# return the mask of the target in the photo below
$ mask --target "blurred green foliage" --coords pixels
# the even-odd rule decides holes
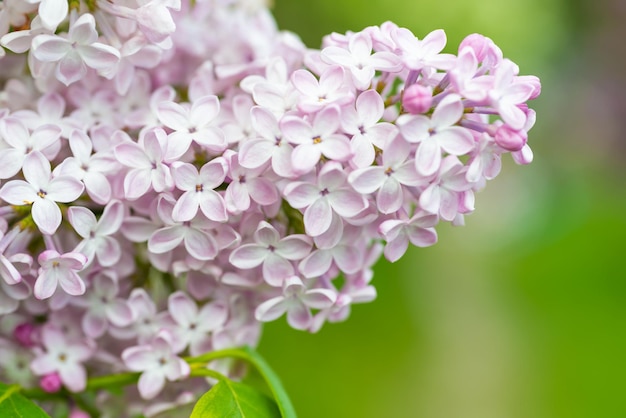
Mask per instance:
[[[623,1],[604,0],[591,4],[561,0],[521,0],[516,2],[447,0],[432,2],[401,0],[320,0],[314,1],[276,0],[274,11],[281,28],[296,31],[309,46],[318,47],[324,34],[358,29],[391,20],[412,30],[419,37],[441,26],[448,34],[448,51],[453,52],[463,36],[477,31],[491,37],[520,67],[523,74],[536,74],[542,79],[543,95],[533,104],[539,119],[529,138],[536,160],[529,167],[519,167],[506,157],[502,174],[477,195],[477,211],[466,219],[466,227],[441,226],[439,243],[432,248],[412,250],[397,264],[379,263],[374,281],[380,297],[371,304],[355,306],[347,323],[327,324],[318,334],[311,335],[289,329],[283,319],[266,326],[260,350],[283,380],[301,418],[373,417],[431,418],[626,418],[626,257],[626,176],[623,169],[626,83],[623,47],[620,40],[625,38]],[[607,45],[622,49],[600,54]]]

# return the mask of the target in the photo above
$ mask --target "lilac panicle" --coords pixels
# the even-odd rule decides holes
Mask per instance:
[[[2,61],[0,107],[0,315],[6,325],[0,332],[0,377],[49,390],[83,391],[89,377],[119,370],[141,372],[137,391],[123,395],[148,411],[157,410],[156,397],[169,406],[205,391],[207,386],[186,380],[190,370],[183,357],[229,347],[258,344],[262,323],[284,317],[293,328],[316,332],[326,323],[346,320],[352,304],[375,300],[372,267],[381,256],[394,263],[412,246],[435,245],[440,221],[460,225],[474,209],[475,193],[498,175],[509,153],[516,164],[529,164],[533,157],[528,134],[537,117],[527,103],[540,95],[541,85],[537,77],[526,75],[488,38],[475,33],[462,40],[457,55],[442,53],[448,39],[440,28],[420,38],[389,21],[360,31],[325,36],[321,50],[307,49],[295,34],[278,30],[263,1],[95,0],[87,7],[72,7],[60,0],[12,0],[0,8],[0,57]],[[235,375],[230,362],[215,364],[222,374]],[[116,417],[114,401],[97,406]],[[31,367],[17,368],[17,359]]]

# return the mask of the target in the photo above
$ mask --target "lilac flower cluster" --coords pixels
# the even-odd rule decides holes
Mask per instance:
[[[464,215],[474,211],[474,193],[500,172],[501,156],[509,152],[518,164],[527,164],[533,159],[526,141],[536,115],[525,103],[540,93],[536,76],[524,76],[490,39],[476,34],[464,38],[457,55],[442,53],[447,38],[441,29],[420,38],[389,22],[354,33],[327,35],[320,51],[306,49],[294,34],[278,31],[265,5],[253,0],[6,0],[0,6],[2,85],[0,96],[0,360],[4,377],[27,386],[84,391],[88,377],[123,369],[142,373],[137,386],[142,399],[152,399],[164,389],[166,381],[178,381],[190,373],[183,356],[258,342],[261,323],[286,315],[289,325],[316,332],[324,323],[345,320],[353,303],[373,301],[372,265],[383,254],[390,261],[398,261],[409,245],[430,246],[438,240],[435,227],[441,221],[463,224]],[[187,391],[199,390],[184,382],[169,384],[162,398],[172,402]],[[215,364],[228,374],[229,363]]]

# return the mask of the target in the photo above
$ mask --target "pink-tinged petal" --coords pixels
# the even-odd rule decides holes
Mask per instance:
[[[523,129],[527,118],[525,113],[520,108],[515,105],[507,103],[505,104],[500,103],[497,109],[500,115],[506,124],[510,126],[513,130],[519,130]]]
[[[32,185],[35,189],[39,189],[47,191],[47,188],[50,181],[51,172],[50,163],[46,157],[42,153],[35,151],[28,154],[24,160],[23,167],[22,168],[25,180]]]
[[[218,252],[217,244],[212,236],[205,232],[195,229],[189,228],[185,234],[184,243],[185,247],[191,256],[199,260],[212,260],[217,256]]]
[[[141,346],[135,346],[127,348],[123,351],[121,356],[127,368],[132,371],[140,371],[148,369],[155,365],[155,357],[152,346],[143,345]]]
[[[51,297],[54,293],[58,285],[58,275],[55,268],[51,270],[45,270],[40,273],[35,283],[33,291],[36,298],[42,300]]]
[[[327,62],[334,63],[347,67],[349,67],[354,63],[354,59],[350,53],[346,49],[335,46],[330,46],[323,49],[321,53],[322,59]]]
[[[198,208],[200,207],[200,202],[201,196],[200,192],[196,192],[195,190],[190,190],[182,194],[174,206],[174,210],[172,212],[172,218],[177,222],[185,222],[189,221],[195,217],[198,212]]]
[[[436,135],[437,140],[444,151],[450,154],[459,156],[464,155],[472,151],[475,146],[475,142],[471,133],[468,129],[461,127],[452,127],[439,131]]]
[[[354,170],[348,177],[348,181],[353,188],[358,192],[362,194],[369,194],[374,192],[383,185],[388,176],[385,173],[385,168],[380,166],[375,166]]]
[[[322,249],[329,249],[333,248],[338,244],[341,239],[343,235],[344,227],[343,219],[333,212],[331,224],[327,231],[322,234],[315,237],[314,240],[316,247]]]
[[[436,128],[452,126],[459,121],[463,114],[464,108],[460,96],[454,94],[450,94],[443,99],[436,108],[431,118],[432,126]]]
[[[97,225],[97,220],[94,214],[88,209],[84,207],[77,206],[73,206],[68,209],[67,216],[68,220],[80,237],[84,238],[88,238]]]
[[[327,198],[319,198],[310,206],[306,210],[304,214],[304,222],[307,233],[311,236],[317,236],[327,231],[330,226],[332,219],[332,210]]]
[[[50,359],[48,355],[42,355],[37,357],[31,361],[30,368],[33,373],[37,375],[44,375],[52,373],[57,371],[57,364]]]
[[[138,389],[140,394],[142,398],[148,400],[153,398],[157,396],[161,391],[165,385],[165,377],[163,373],[159,370],[152,370],[148,369],[142,373],[139,379],[138,384]]]
[[[356,109],[360,119],[365,127],[369,127],[376,124],[382,117],[384,110],[384,104],[380,95],[374,90],[367,90],[359,95],[356,101]]]
[[[17,54],[21,54],[27,52],[31,48],[32,42],[33,37],[32,36],[31,30],[20,30],[18,31],[10,32],[3,35],[1,40],[2,46],[11,51]]]
[[[156,254],[161,254],[172,250],[178,246],[183,241],[185,233],[185,228],[180,226],[171,226],[169,227],[161,228],[153,233],[148,240],[148,250]]]
[[[239,161],[242,166],[246,168],[251,168],[251,169],[260,167],[268,161],[269,161],[274,152],[276,145],[265,139],[255,139],[242,143],[239,150]]]
[[[61,255],[57,261],[59,261],[63,267],[68,268],[74,270],[81,270],[87,262],[87,258],[83,254],[76,252],[70,252]]]
[[[124,192],[127,199],[134,200],[139,198],[147,193],[150,189],[152,181],[152,176],[151,169],[139,168],[141,169],[134,169],[127,173],[124,179]]]
[[[297,301],[290,305],[287,312],[287,322],[292,328],[300,330],[304,330],[308,328],[313,319],[311,314],[309,308],[299,301]]]
[[[440,186],[433,184],[428,187],[424,190],[420,196],[419,200],[419,204],[421,208],[428,212],[435,214],[439,212],[440,203],[441,199],[441,195]]]
[[[209,219],[216,222],[224,222],[228,220],[228,216],[224,200],[216,191],[209,190],[201,193],[201,197],[199,199],[200,208],[203,214]]]
[[[71,49],[71,45],[69,41],[58,36],[53,35],[41,34],[33,38],[31,49],[33,56],[38,60],[44,62],[56,62],[62,59]]]
[[[147,241],[157,228],[155,224],[148,220],[140,217],[129,217],[124,220],[123,225],[121,229],[122,234],[129,240],[133,242],[143,242]]]
[[[225,179],[226,173],[225,161],[221,158],[217,158],[207,163],[202,166],[199,172],[199,176],[205,188],[209,188],[213,189],[221,185]]]
[[[67,271],[61,276],[59,276],[59,283],[62,289],[68,294],[74,296],[80,295],[84,294],[86,289],[85,284],[78,274],[73,271]]]
[[[59,62],[56,67],[55,75],[57,79],[67,86],[82,79],[87,72],[87,68],[80,56],[76,51],[70,50]]]
[[[411,144],[405,141],[401,136],[397,136],[396,138],[389,143],[383,154],[383,165],[387,168],[392,168],[394,169],[405,161],[409,157],[411,150]]]
[[[8,117],[0,120],[0,133],[5,142],[15,149],[21,150],[23,154],[27,151],[27,145],[29,142],[30,135],[27,127],[24,122],[16,117]]]
[[[351,161],[355,166],[359,168],[363,168],[367,167],[371,165],[375,158],[375,150],[372,144],[368,138],[361,134],[355,134],[350,141],[350,149],[353,156]]]
[[[417,172],[424,176],[429,176],[437,172],[440,168],[442,159],[440,147],[436,140],[437,139],[429,138],[421,142],[416,152],[415,165]]]
[[[326,138],[318,145],[323,155],[332,160],[339,161],[346,161],[352,157],[352,151],[350,145],[350,143],[346,137],[342,135],[333,135]]]
[[[320,160],[322,153],[319,144],[316,145],[312,144],[302,144],[297,146],[293,151],[291,155],[291,162],[294,170],[302,174],[310,172]]]
[[[81,392],[85,389],[87,380],[87,374],[85,368],[81,364],[76,363],[72,364],[69,364],[59,369],[59,375],[63,383],[68,390],[76,393]]]
[[[308,255],[312,247],[311,239],[303,235],[291,235],[284,238],[278,243],[276,244],[275,249],[276,254],[288,260],[300,260]]]
[[[228,307],[225,303],[218,301],[214,302],[208,303],[201,308],[196,318],[202,329],[208,332],[215,330],[222,326],[228,318]]]
[[[106,206],[98,223],[97,229],[98,235],[110,235],[118,231],[124,220],[124,205],[119,201],[116,200],[111,202]]]
[[[167,136],[165,132],[161,129],[151,129],[144,134],[143,140],[143,144],[144,152],[151,164],[155,162],[160,162],[163,160],[163,156],[162,143],[165,143],[167,140]]]
[[[268,179],[264,178],[254,178],[247,181],[248,185],[248,192],[251,198],[256,202],[261,205],[272,205],[279,199],[279,195],[276,187],[273,182]]]
[[[22,279],[21,275],[12,263],[7,260],[5,256],[0,255],[0,276],[6,284],[13,285],[19,283]]]
[[[124,327],[131,324],[134,319],[132,310],[127,302],[121,299],[115,299],[107,306],[105,312],[108,319],[113,325],[120,327]]]
[[[94,44],[81,46],[78,50],[81,57],[85,64],[91,68],[101,71],[107,71],[115,67],[120,60],[120,55],[119,51],[111,46],[100,43],[92,43]]]
[[[315,117],[313,127],[313,131],[315,135],[319,135],[323,137],[334,134],[339,128],[341,123],[340,118],[340,112],[338,107],[334,106],[330,106],[322,109]]]
[[[42,25],[47,29],[52,31],[56,30],[58,25],[67,17],[69,8],[67,2],[56,0],[41,0],[38,10]]]
[[[443,190],[441,193],[441,198],[440,202],[439,213],[442,219],[448,221],[452,221],[456,216],[458,212],[458,198],[457,193],[447,191]]]
[[[227,210],[232,213],[238,213],[242,212],[246,210],[250,207],[250,196],[248,193],[248,189],[247,185],[242,184],[239,182],[231,182],[231,183],[226,190],[224,198],[227,206]]]
[[[363,269],[364,261],[363,254],[358,247],[349,245],[343,245],[336,247],[333,251],[333,257],[340,270],[346,273],[351,274],[355,273]]]
[[[302,302],[309,307],[313,309],[325,309],[329,308],[334,304],[337,299],[337,294],[329,289],[312,289],[307,291],[301,298]]]
[[[416,143],[426,139],[430,136],[429,130],[431,127],[431,121],[428,117],[420,115],[401,115],[397,121],[402,137],[409,143]]]
[[[289,178],[294,177],[295,170],[292,161],[293,148],[290,144],[286,143],[281,143],[281,145],[277,147],[272,156],[272,168],[275,173],[282,177]]]
[[[258,321],[263,322],[269,322],[277,319],[283,315],[286,312],[287,308],[284,297],[280,296],[268,300],[264,302],[257,307],[255,311],[255,317]]]
[[[300,209],[310,206],[314,202],[320,197],[320,193],[319,189],[310,183],[299,182],[295,182],[287,185],[283,192],[287,200],[292,207]]]
[[[188,118],[188,112],[184,107],[177,103],[169,101],[165,101],[158,104],[156,111],[159,120],[167,127],[177,131],[183,131],[187,132],[190,124]]]
[[[24,153],[19,150],[11,148],[3,149],[0,153],[0,179],[7,179],[12,177],[19,172],[22,168],[22,164],[24,160]]]
[[[36,199],[32,206],[32,216],[35,223],[43,234],[50,235],[54,234],[60,225],[62,220],[61,210],[56,203],[48,199]]]
[[[384,249],[384,254],[386,259],[392,263],[398,260],[405,254],[408,247],[409,241],[406,235],[401,234],[391,241],[387,242]]]
[[[377,196],[377,204],[378,208],[382,213],[387,214],[395,212],[402,206],[403,200],[403,194],[402,187],[396,179],[390,176],[379,190]]]
[[[327,197],[329,202],[333,210],[339,215],[346,218],[354,217],[367,208],[368,204],[367,200],[360,194],[354,191],[347,189],[337,190],[331,193]]]
[[[81,181],[77,180],[73,177],[62,175],[51,180],[46,191],[48,198],[58,202],[65,203],[73,202],[75,200],[84,192],[84,185]]]
[[[394,169],[393,177],[403,185],[412,186],[416,186],[423,182],[423,178],[419,176],[416,170],[414,160],[410,160],[405,163]]]
[[[265,260],[269,253],[268,249],[262,246],[254,244],[244,244],[233,251],[229,257],[229,262],[239,269],[250,269],[259,266]]]
[[[411,243],[416,246],[421,247],[425,247],[434,245],[437,241],[438,237],[435,228],[422,228],[408,227],[407,230],[407,235]]]
[[[303,69],[299,69],[294,72],[291,77],[291,80],[295,88],[302,93],[307,96],[317,96],[319,89],[319,85],[318,81],[313,74],[308,71]]]
[[[202,97],[195,101],[192,106],[190,111],[189,120],[193,126],[197,127],[206,125],[212,121],[218,114],[220,110],[220,104],[218,98],[213,95]]]
[[[184,191],[195,190],[200,181],[198,171],[192,164],[186,163],[178,163],[172,166],[173,173],[173,177],[177,188]]]
[[[168,310],[170,314],[179,325],[186,327],[190,324],[196,322],[197,320],[198,311],[196,303],[190,299],[188,295],[181,291],[177,291],[169,296],[168,301]]]
[[[114,149],[115,158],[123,165],[133,168],[152,168],[152,163],[147,156],[144,150],[136,143],[124,143],[116,146]]]
[[[22,205],[29,204],[39,199],[36,189],[30,184],[22,180],[13,180],[4,184],[0,190],[0,198],[12,205]]]
[[[299,271],[303,274],[305,278],[311,278],[318,277],[328,272],[332,264],[332,254],[330,250],[316,250],[307,257],[302,260],[298,265]]]
[[[310,125],[305,121],[299,118],[287,116],[281,120],[280,127],[285,139],[290,142],[296,144],[312,143],[314,137],[316,133],[314,133]]]
[[[89,137],[84,132],[77,130],[73,130],[69,137],[69,143],[72,153],[79,161],[83,162],[87,161],[91,155],[93,147],[92,143]]]
[[[254,238],[257,243],[266,246],[276,246],[280,238],[279,234],[276,230],[272,225],[265,221],[261,221],[258,226],[254,234]]]
[[[100,315],[96,315],[91,312],[86,312],[82,319],[82,328],[86,335],[91,338],[98,338],[102,336],[106,332],[108,324],[105,318]]]
[[[114,238],[107,236],[99,238],[100,244],[97,250],[96,255],[98,261],[101,266],[106,267],[110,267],[114,265],[120,261],[122,253],[121,247],[118,241]]]
[[[195,142],[205,147],[209,151],[216,154],[220,153],[226,149],[228,145],[225,136],[224,132],[219,128],[213,127],[206,127],[192,134],[190,134]]]

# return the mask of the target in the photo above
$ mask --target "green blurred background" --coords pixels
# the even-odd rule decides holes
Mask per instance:
[[[453,53],[464,36],[475,31],[491,37],[524,73],[540,76],[544,92],[533,104],[539,119],[529,138],[536,157],[532,165],[520,168],[506,157],[502,174],[477,195],[476,212],[466,218],[466,227],[441,227],[439,244],[429,249],[411,250],[398,264],[379,263],[374,281],[380,295],[374,303],[355,306],[350,319],[342,324],[328,324],[316,335],[290,330],[282,319],[267,326],[259,349],[281,376],[301,418],[368,417],[473,418],[593,418],[626,417],[626,183],[624,159],[626,155],[626,55],[626,0],[571,1],[559,0],[442,0],[429,2],[412,0],[275,0],[274,11],[280,27],[297,32],[310,47],[319,47],[323,34],[354,30],[391,20],[410,29],[421,38],[433,29],[444,28],[448,35],[448,51]]]

